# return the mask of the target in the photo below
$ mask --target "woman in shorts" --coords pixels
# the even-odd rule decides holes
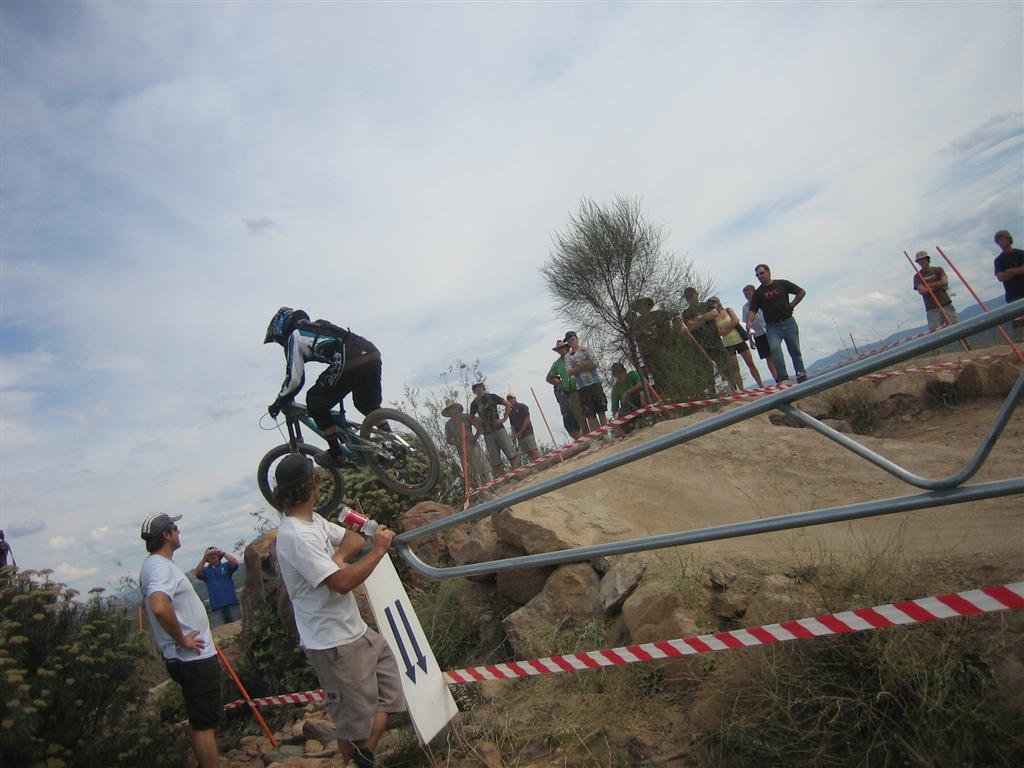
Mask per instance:
[[[724,308],[720,301],[717,297],[710,297],[706,303],[710,311],[714,313],[716,324],[726,350],[729,354],[723,374],[734,390],[738,391],[743,389],[741,374],[736,356],[742,356],[751,375],[758,387],[764,387],[760,374],[752,357],[751,352],[740,332],[740,322],[733,308]]]

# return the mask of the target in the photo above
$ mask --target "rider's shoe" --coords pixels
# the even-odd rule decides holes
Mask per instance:
[[[357,768],[374,768],[375,764],[375,757],[372,751],[364,747],[358,745],[354,745],[353,762]]]
[[[343,466],[342,462],[336,454],[329,449],[317,452],[314,456],[315,462],[322,467],[329,469],[339,469]]]

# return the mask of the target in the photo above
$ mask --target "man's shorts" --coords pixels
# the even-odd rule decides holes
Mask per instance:
[[[582,412],[584,418],[592,417],[607,411],[607,400],[604,392],[603,387],[600,383],[597,383],[578,389]]]
[[[370,736],[374,714],[378,712],[394,713],[405,711],[406,707],[398,666],[392,653],[383,638],[371,628],[367,628],[366,634],[354,641],[331,649],[318,650],[306,649],[305,653],[312,665],[325,694],[328,711],[335,724],[337,738],[355,742],[365,740]]]
[[[517,440],[520,451],[525,452],[528,456],[531,451],[537,451],[538,449],[534,433],[531,434],[518,437]]]
[[[770,348],[768,343],[766,334],[762,334],[760,335],[753,336],[759,358],[763,360],[768,358],[770,354]]]
[[[512,445],[511,439],[508,433],[504,427],[500,427],[493,432],[484,435],[489,461],[492,466],[497,466],[502,464],[502,452],[510,461],[517,455]]]
[[[218,656],[213,656],[196,661],[164,660],[169,675],[181,688],[188,719],[192,730],[197,731],[212,729],[218,725],[223,712],[221,693],[220,662]]]

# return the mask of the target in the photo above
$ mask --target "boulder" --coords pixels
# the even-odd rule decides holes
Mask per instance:
[[[263,534],[249,543],[244,550],[243,557],[246,568],[244,589],[240,599],[244,625],[248,624],[254,608],[267,603],[269,598],[272,605],[275,601],[279,576],[276,559],[273,554],[273,546],[276,541],[277,532],[276,529]]]
[[[817,419],[821,419],[829,417],[832,412],[832,404],[828,397],[824,394],[817,394],[797,401],[793,404],[805,413]]]
[[[712,613],[720,619],[728,621],[737,620],[746,614],[750,600],[750,595],[735,589],[731,589],[714,595],[710,609]]]
[[[470,626],[475,627],[483,643],[492,646],[499,644],[504,638],[502,627],[495,610],[495,590],[489,585],[466,580],[462,584],[458,596],[459,615],[454,619]]]
[[[760,584],[755,594],[750,600],[744,615],[744,624],[748,627],[757,626],[813,616],[817,614],[813,589],[808,585],[800,583],[789,577],[779,574],[767,576]]]
[[[454,559],[454,553],[466,539],[468,534],[465,525],[451,527],[415,542],[413,546],[416,553],[427,564],[437,567],[443,566]],[[410,509],[400,514],[397,520],[397,527],[402,532],[410,531],[454,514],[454,510],[448,506],[434,501],[424,501],[418,503]]]
[[[500,572],[496,576],[496,590],[498,594],[516,604],[521,606],[526,604],[540,593],[551,573],[555,570],[555,566],[542,567]]]
[[[547,497],[543,505],[534,505],[527,502],[500,511],[493,516],[494,530],[501,541],[529,554],[556,551],[601,543],[622,538],[632,530],[630,526],[616,517],[612,512],[585,505],[572,499],[553,495]]]
[[[829,419],[821,419],[822,424],[826,425],[839,432],[850,434],[855,431],[851,423],[845,419]]]
[[[496,531],[492,517],[487,517],[475,523],[470,529],[464,540],[452,551],[452,559],[458,565],[487,562],[503,559],[513,556],[525,554],[523,550],[515,550],[500,540]],[[476,581],[483,581],[493,578],[493,574],[486,574],[470,578]]]
[[[710,589],[719,592],[724,591],[736,580],[737,574],[729,569],[724,564],[716,563],[708,566],[706,570],[706,575],[705,586]]]
[[[677,589],[659,582],[643,582],[623,604],[622,614],[634,643],[641,643],[675,639],[699,634],[695,607],[687,605],[685,598]],[[654,662],[654,668],[658,670],[666,687],[673,690],[686,690],[697,684],[703,676],[704,664],[699,659],[687,658],[679,660]]]
[[[601,580],[599,594],[603,610],[611,616],[620,612],[624,602],[630,596],[640,583],[648,563],[648,558],[640,553],[632,553],[619,558],[613,567],[604,576]]]
[[[561,565],[547,580],[541,593],[528,603],[505,618],[503,626],[516,652],[529,655],[540,653],[550,653],[551,649],[545,646],[551,635],[566,623],[598,617],[603,613],[599,597],[599,580],[591,565],[584,563]]]
[[[326,745],[336,743],[336,729],[332,721],[316,718],[318,719],[306,719],[301,722],[301,734],[307,741],[314,740]]]

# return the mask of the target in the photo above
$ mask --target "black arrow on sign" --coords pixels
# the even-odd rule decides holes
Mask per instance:
[[[427,670],[427,661],[418,644],[415,633],[412,628],[401,601],[396,600],[396,605],[403,624],[407,632],[417,658],[417,664],[425,673]]]
[[[405,673],[415,685],[416,679],[415,667],[411,662],[407,651],[401,637],[390,607],[385,609],[385,614],[399,648],[402,657],[406,668]]]

